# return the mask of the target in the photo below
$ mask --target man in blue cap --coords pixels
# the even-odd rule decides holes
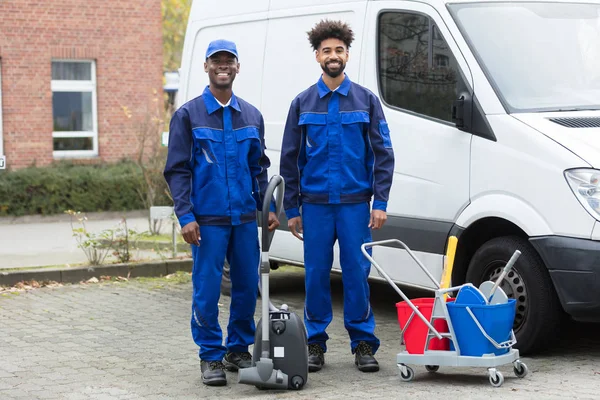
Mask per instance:
[[[182,228],[182,235],[186,242],[192,245],[193,269],[192,275],[193,289],[191,328],[193,338],[199,348],[203,384],[221,386],[226,384],[225,368],[236,371],[251,366],[251,356],[247,348],[254,342],[255,330],[254,315],[258,289],[260,256],[256,212],[262,209],[263,198],[268,182],[267,169],[271,163],[265,153],[263,116],[256,108],[233,94],[232,85],[240,67],[236,45],[227,40],[215,40],[208,45],[204,67],[210,82],[202,94],[183,105],[173,114],[170,125],[168,154],[164,174],[172,194],[175,213]],[[230,312],[226,345],[223,345],[222,332],[218,320],[218,305],[224,259],[229,261],[232,287]],[[272,211],[269,216],[269,230],[275,230],[280,223]],[[275,211],[273,201],[270,210]]]

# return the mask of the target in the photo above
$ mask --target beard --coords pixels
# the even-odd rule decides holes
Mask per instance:
[[[329,63],[325,63],[324,65],[321,65],[323,72],[332,78],[336,78],[341,75],[344,71],[345,67],[344,63],[340,61],[340,67],[337,69],[332,71],[328,66]]]

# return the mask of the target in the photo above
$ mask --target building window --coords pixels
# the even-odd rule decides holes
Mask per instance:
[[[52,61],[52,73],[53,137],[53,154],[55,158],[98,156],[98,142],[95,65],[94,61],[66,60]]]
[[[457,94],[457,89],[460,85],[464,86],[457,62],[445,40],[432,19],[425,15],[409,12],[387,12],[380,15],[378,31],[379,39],[379,79],[382,98],[389,105],[443,121],[452,122],[452,106]]]

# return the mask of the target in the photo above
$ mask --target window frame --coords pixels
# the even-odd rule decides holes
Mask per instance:
[[[52,59],[51,63],[59,62],[80,63],[85,63],[90,64],[91,72],[91,80],[57,80],[51,79],[51,92],[77,92],[79,93],[84,92],[91,93],[92,101],[92,131],[53,131],[52,136],[53,141],[52,145],[53,151],[53,157],[58,159],[65,158],[75,158],[98,157],[98,124],[97,101],[96,66],[95,60],[87,59]],[[54,138],[87,138],[92,137],[92,150],[54,150]],[[54,122],[54,110],[52,110],[52,117]]]
[[[377,12],[376,27],[376,67],[378,92],[381,103],[391,109],[434,122],[453,127],[457,127],[455,123],[441,119],[425,114],[388,103],[383,95],[382,84],[380,46],[380,34],[381,20],[383,15],[388,13],[405,14],[410,14],[428,18],[430,29],[433,35],[435,31],[448,45],[453,56],[457,61],[458,70],[460,78],[468,90],[473,93],[472,86],[465,76],[459,61],[446,38],[441,31],[437,22],[431,15],[421,11],[406,9],[382,9]],[[430,37],[428,43],[428,58],[434,59],[431,50],[433,43]]]

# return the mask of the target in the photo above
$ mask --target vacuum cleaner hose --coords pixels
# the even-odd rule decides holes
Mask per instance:
[[[264,299],[265,297],[264,292],[269,291],[262,288],[264,287],[262,276],[270,272],[270,266],[268,252],[275,232],[269,232],[268,227],[268,218],[270,210],[271,199],[276,189],[277,189],[277,195],[275,200],[276,206],[276,215],[279,219],[281,212],[283,200],[285,183],[283,178],[279,175],[274,175],[270,180],[266,190],[262,206],[261,225],[262,236],[261,245],[262,249],[261,260],[259,271],[259,292]],[[280,310],[273,305],[271,301],[267,298],[266,304],[270,312],[276,312]]]
[[[268,220],[270,209],[271,199],[276,189],[277,189],[276,204],[276,214],[278,218],[280,215],[283,201],[284,189],[284,181],[282,177],[278,175],[274,175],[269,182],[266,190],[262,207],[262,240],[261,244],[263,253],[268,252],[275,232],[269,232],[268,227]]]

